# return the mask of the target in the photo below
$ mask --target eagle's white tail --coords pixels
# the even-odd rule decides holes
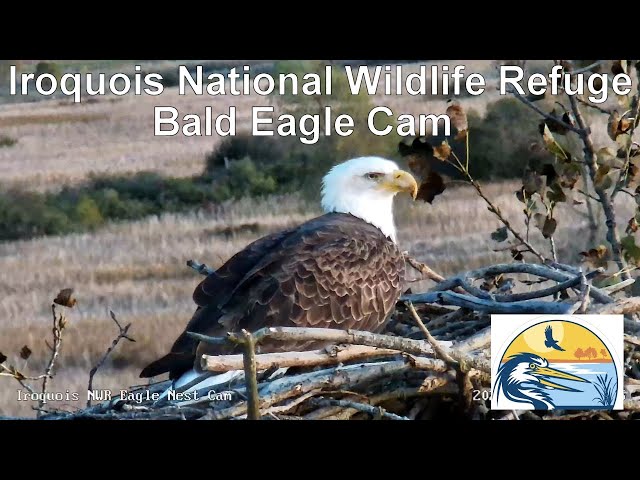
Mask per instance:
[[[198,372],[193,369],[191,369],[178,378],[173,384],[162,393],[156,403],[163,402],[172,390],[183,393],[186,398],[192,397],[192,393],[197,391],[206,390],[219,392],[223,389],[228,389],[234,381],[240,381],[244,379],[244,370],[233,370],[221,374],[215,375],[210,372]],[[269,376],[269,380],[274,379],[285,374],[288,368],[279,368]],[[175,402],[175,405],[186,406],[202,400],[191,398],[187,400]]]

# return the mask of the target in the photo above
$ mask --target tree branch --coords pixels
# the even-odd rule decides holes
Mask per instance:
[[[62,333],[66,325],[66,319],[62,313],[58,316],[56,313],[56,306],[53,302],[51,306],[53,323],[52,329],[53,339],[53,345],[50,359],[43,377],[42,388],[42,395],[37,406],[41,410],[46,403],[46,397],[48,384],[48,380],[52,377],[52,373],[55,363],[60,351],[62,337]],[[37,417],[41,418],[41,413],[38,409]]]
[[[314,398],[307,402],[318,407],[336,406],[353,409],[370,414],[375,418],[385,418],[393,420],[410,420],[409,418],[391,413],[385,411],[383,408],[352,401],[345,400],[318,398]]]
[[[322,365],[338,364],[356,360],[362,360],[387,356],[398,355],[402,353],[396,350],[358,345],[350,345],[346,347],[330,347],[320,350],[296,352],[269,353],[256,355],[256,369],[260,371],[274,368],[297,367],[310,367]],[[203,370],[214,372],[225,372],[233,370],[240,370],[244,368],[243,355],[202,355],[201,364]]]
[[[453,367],[457,369],[459,366],[458,362],[451,357],[448,352],[444,350],[436,339],[432,336],[415,309],[413,305],[410,301],[406,301],[405,303],[414,320],[433,349],[436,355]]]
[[[93,391],[93,379],[98,370],[102,367],[107,358],[116,347],[122,338],[126,339],[131,342],[135,342],[135,340],[128,336],[128,331],[132,324],[130,323],[123,328],[118,321],[113,311],[110,311],[110,316],[116,324],[119,330],[117,337],[113,340],[111,345],[104,354],[95,366],[91,369],[89,374],[88,391]],[[91,407],[91,398],[89,395],[86,406]]]
[[[611,198],[605,189],[597,185],[595,178],[598,168],[596,161],[595,150],[590,132],[587,126],[577,101],[574,95],[567,95],[571,105],[572,111],[580,130],[577,132],[583,143],[583,149],[585,161],[598,199],[602,206],[606,221],[607,231],[608,229],[607,238],[611,246],[613,259],[621,272],[621,276],[624,281],[630,277],[626,270],[626,263],[622,255],[622,250],[619,237],[616,226],[616,217]]]
[[[565,122],[561,119],[553,116],[545,112],[532,102],[523,96],[513,88],[509,88],[506,92],[513,94],[516,98],[529,107],[545,118],[551,120],[556,123],[569,130],[580,135],[583,133],[582,127],[577,128]]]
[[[256,420],[260,419],[259,397],[257,382],[257,373],[255,349],[256,342],[253,335],[244,328],[241,333],[243,340],[243,345],[244,349],[243,360],[247,393],[249,398],[248,403],[248,419],[252,420]]]
[[[356,344],[396,350],[416,355],[428,356],[433,354],[431,347],[424,341],[349,329],[345,330],[322,328],[272,327],[267,327],[252,333],[257,344],[266,338],[287,342],[306,341],[324,341],[335,344]],[[188,336],[207,343],[218,344],[222,341],[226,341],[225,337],[211,337],[187,331]],[[232,332],[229,336],[236,336]]]

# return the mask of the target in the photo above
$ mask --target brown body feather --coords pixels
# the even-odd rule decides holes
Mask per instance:
[[[145,367],[140,377],[156,376],[168,371],[172,380],[193,367],[199,370],[199,362],[193,363],[203,354],[226,354],[238,351],[237,347],[205,344],[186,336],[187,331],[213,336],[223,336],[228,332],[243,329],[254,331],[267,326],[288,326],[354,329],[378,332],[383,328],[401,293],[405,269],[404,258],[396,245],[374,226],[350,214],[330,213],[311,220],[295,228],[270,235],[253,242],[226,262],[216,273],[208,276],[196,287],[193,297],[198,307],[185,330],[175,342],[169,354]],[[310,344],[289,344],[262,342],[259,347],[261,352],[271,352],[285,349],[298,350],[318,346]]]

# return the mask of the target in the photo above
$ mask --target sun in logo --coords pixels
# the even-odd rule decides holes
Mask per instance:
[[[612,351],[599,336],[584,325],[570,320],[543,320],[528,326],[518,333],[505,347],[493,376],[492,399],[492,409],[527,409],[546,410],[558,408],[569,409],[613,409],[618,397],[618,372]]]

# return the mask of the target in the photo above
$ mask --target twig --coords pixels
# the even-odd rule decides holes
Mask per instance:
[[[252,420],[256,420],[260,419],[259,399],[257,381],[257,373],[255,351],[255,346],[256,342],[253,335],[244,328],[241,333],[242,334],[244,351],[244,362],[245,380],[247,388],[248,400],[248,419]]]
[[[463,341],[458,342],[454,344],[454,349],[462,353],[466,353],[484,348],[490,344],[491,338],[491,328],[487,327],[473,335]]]
[[[465,368],[462,367],[458,360],[454,359],[450,354],[441,347],[439,343],[430,333],[424,324],[411,302],[406,302],[407,307],[421,330],[438,356],[444,360],[456,370],[456,378],[459,388],[463,395],[464,405],[464,409],[469,409],[472,401],[472,385],[469,378],[469,365],[465,365]],[[457,353],[466,359],[466,355],[459,352]]]
[[[605,305],[598,305],[592,308],[589,314],[627,314],[640,312],[640,297],[630,297],[621,299],[614,303],[610,303]]]
[[[539,277],[545,278],[559,282],[563,282],[574,278],[574,276],[581,273],[569,266],[564,266],[555,262],[546,261],[547,265],[542,264],[515,263],[494,265],[466,272],[448,279],[434,287],[431,291],[435,291],[450,290],[459,284],[461,278],[470,280],[496,276],[500,274],[509,273],[523,273],[535,275]],[[605,292],[596,288],[591,288],[591,295],[595,300],[601,303],[612,303],[614,300]],[[577,273],[571,274],[558,270],[573,271]],[[547,266],[552,265],[556,266],[559,270],[554,269]]]
[[[260,408],[265,409],[277,403],[313,390],[322,389],[335,389],[360,383],[370,382],[382,377],[388,377],[398,373],[405,372],[412,368],[408,362],[402,360],[390,362],[383,362],[345,367],[335,367],[319,371],[283,377],[264,384],[260,384],[259,388],[260,394]],[[247,413],[247,402],[242,402],[234,406],[210,413],[211,418],[218,419],[234,418]]]
[[[342,348],[338,347],[312,351],[259,354],[255,356],[257,371],[273,368],[280,368],[296,366],[302,366],[307,367],[323,365],[344,363],[348,361],[360,360],[393,355],[398,355],[402,353],[396,350],[357,345],[351,345]],[[239,370],[243,368],[243,355],[203,355],[201,362],[203,370],[214,372],[224,372],[234,370]]]
[[[514,302],[500,302],[464,295],[449,291],[443,292],[431,292],[416,294],[405,295],[400,298],[401,301],[410,301],[414,303],[443,303],[485,312],[496,313],[506,313],[513,314],[528,313],[567,314],[571,306],[567,304],[555,302],[537,301],[533,300]]]
[[[561,119],[547,113],[542,110],[536,105],[523,96],[518,92],[514,89],[508,89],[508,93],[513,94],[516,98],[529,107],[541,115],[545,118],[551,120],[556,123],[569,130],[580,135],[582,132],[582,130],[571,125],[565,122]]]
[[[526,300],[536,298],[541,298],[552,295],[567,289],[581,284],[581,276],[577,276],[575,277],[547,288],[535,291],[514,294],[496,295],[495,298],[496,301],[509,302]],[[591,278],[605,271],[602,267],[590,272],[585,275],[586,279]],[[607,291],[607,293],[611,293],[611,291]]]
[[[417,260],[410,256],[408,252],[402,252],[406,262],[412,267],[423,275],[423,276],[436,282],[441,282],[447,280],[443,276],[432,270],[429,266],[424,263]],[[464,289],[455,287],[454,291],[460,293],[464,293]]]
[[[624,341],[630,344],[640,347],[640,338],[637,337],[632,335],[626,334],[624,334]]]
[[[468,180],[488,206],[490,211],[495,214],[498,218],[514,236],[520,244],[526,247],[529,252],[536,256],[539,260],[543,262],[545,261],[545,257],[519,233],[502,214],[499,207],[495,206],[491,200],[485,195],[479,183],[472,178],[467,171]]]
[[[432,355],[433,351],[427,342],[399,337],[349,329],[344,330],[321,328],[273,327],[269,327],[258,330],[252,334],[257,344],[265,338],[289,342],[304,341],[324,341],[336,344],[356,344],[397,350],[415,355]],[[218,344],[226,339],[218,337],[211,337],[187,331],[188,336],[207,343]]]
[[[202,275],[209,276],[207,275],[215,274],[216,272],[205,264],[203,262],[202,264],[192,259],[187,261],[187,266],[193,269],[197,272]]]
[[[587,308],[589,304],[589,295],[591,284],[587,280],[586,276],[583,273],[580,278],[581,280],[581,288],[580,301],[579,306],[577,312],[581,314],[586,313]]]
[[[0,376],[10,377],[15,379],[18,381],[22,381],[26,380],[31,381],[35,381],[44,379],[46,375],[44,374],[36,376],[27,376],[22,373],[16,369],[9,368],[2,364],[0,364],[0,367],[4,373],[0,373]]]
[[[406,301],[405,303],[414,320],[423,333],[436,354],[436,355],[456,369],[458,366],[458,362],[451,357],[440,345],[438,341],[432,336],[415,309],[413,305],[410,301]]]
[[[577,192],[583,195],[589,199],[591,199],[597,202],[601,201],[599,199],[599,198],[592,195],[591,194],[580,189],[578,189]]]
[[[606,114],[611,114],[611,110],[604,108],[600,106],[587,101],[580,97],[577,97],[577,101],[582,104],[586,106],[594,109]]]
[[[636,106],[636,112],[630,128],[628,132],[629,143],[625,153],[625,162],[619,173],[618,179],[611,195],[611,200],[613,202],[618,192],[625,190],[625,193],[630,193],[624,189],[624,184],[628,174],[628,169],[631,159],[631,153],[634,142],[632,141],[636,126],[640,117],[640,106]],[[638,105],[640,98],[640,85],[638,85],[637,90],[638,90],[633,100]],[[637,72],[640,74],[640,67]]]
[[[95,366],[91,369],[89,374],[88,391],[93,392],[93,379],[98,370],[102,367],[107,358],[116,347],[122,338],[126,339],[131,342],[135,342],[135,340],[127,335],[128,331],[132,324],[130,323],[123,328],[118,321],[113,311],[109,311],[110,315],[117,326],[119,330],[117,337],[113,340],[111,345],[104,354]],[[90,395],[88,398],[86,406],[90,408],[92,400]]]
[[[56,306],[53,302],[51,306],[53,323],[52,329],[53,339],[53,346],[50,359],[44,374],[42,386],[42,394],[38,404],[38,408],[42,408],[46,403],[46,396],[49,377],[52,378],[52,371],[53,369],[60,350],[62,332],[66,325],[66,320],[63,314],[60,314],[59,319],[56,313]],[[42,413],[38,411],[37,416],[39,419]]]
[[[263,411],[262,414],[263,417],[268,415],[275,414],[280,414],[285,413],[291,410],[305,401],[310,398],[321,393],[322,389],[317,389],[306,393],[296,398],[290,402],[285,405],[273,406]]]
[[[307,402],[318,407],[337,406],[345,408],[350,408],[370,414],[375,418],[387,418],[393,420],[409,420],[409,418],[391,413],[384,410],[383,408],[356,402],[345,400],[318,398],[319,399],[314,398]]]
[[[556,250],[555,241],[553,236],[550,236],[549,239],[551,252],[553,261],[556,262],[557,262],[557,255]]]
[[[441,282],[445,280],[445,278],[431,269],[431,268],[424,263],[418,261],[410,256],[408,252],[403,252],[404,259],[408,264],[416,270],[420,272],[423,276],[437,282]]]

